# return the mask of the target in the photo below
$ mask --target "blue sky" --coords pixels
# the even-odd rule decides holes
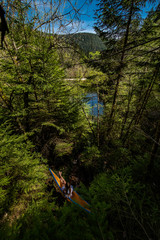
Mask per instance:
[[[42,30],[45,31],[53,32],[60,34],[72,33],[81,32],[87,32],[94,33],[94,27],[93,29],[94,24],[96,21],[94,18],[94,14],[96,9],[98,8],[97,5],[99,2],[99,0],[64,0],[60,1],[54,0],[49,1],[47,0],[33,0],[35,1],[30,1],[33,3],[33,11],[35,10],[34,6],[34,2],[38,8],[39,16],[39,21],[37,25],[46,21],[47,22],[49,18],[53,15],[54,19],[50,24],[43,25]],[[145,8],[144,8],[142,13],[144,18],[147,16],[147,13],[150,9],[158,4],[160,0],[154,0],[155,4],[155,5],[147,3]],[[78,9],[78,11],[75,10]],[[56,14],[51,14],[54,13]]]
[[[93,0],[92,3],[85,5],[81,11],[83,15],[81,17],[82,22],[81,25],[81,30],[79,31],[86,32],[94,32],[93,26],[95,21],[94,17],[94,13],[97,8],[97,3],[99,3],[99,1],[97,0]],[[159,2],[159,0],[155,0],[155,3],[153,4],[147,3],[145,7],[142,12],[143,16],[144,19],[153,6],[153,9]],[[81,4],[86,1],[82,0],[79,0],[79,4]]]
[[[94,17],[94,13],[97,8],[97,3],[100,1],[93,0],[92,3],[90,3],[86,4],[85,8],[83,10],[83,14],[85,14],[81,16],[82,24],[81,23],[82,29],[81,31],[86,32],[94,32],[93,26],[95,21]]]

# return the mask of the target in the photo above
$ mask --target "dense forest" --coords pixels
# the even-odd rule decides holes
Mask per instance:
[[[80,18],[78,10],[70,1],[48,1],[6,0],[0,2],[5,12],[0,11],[1,26],[0,73],[0,240],[49,240],[54,239],[81,240],[123,240],[156,240],[160,239],[160,132],[160,5],[158,1],[136,0],[100,0],[95,15],[96,20],[95,31],[105,44],[104,48],[86,54],[78,47],[57,37],[53,30],[55,25],[59,24],[61,28],[70,24],[75,16]],[[78,206],[67,201],[56,189],[49,168],[57,174],[61,170],[66,181],[71,181],[75,189],[89,204],[91,213],[86,212]],[[87,104],[88,100],[87,93],[97,93],[97,115],[93,116],[91,107]],[[142,14],[144,7],[149,3],[153,5],[145,19]],[[100,114],[100,102],[103,102],[103,114]]]
[[[97,34],[89,33],[74,33],[76,34],[71,34],[61,35],[61,39],[62,37],[66,43],[67,41],[69,44],[73,44],[81,50],[87,55],[91,52],[102,51],[106,49],[105,45],[102,40],[101,40]]]

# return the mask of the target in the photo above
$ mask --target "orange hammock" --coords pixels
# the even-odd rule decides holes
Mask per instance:
[[[91,212],[89,208],[89,204],[79,196],[77,192],[73,190],[71,199],[70,197],[66,197],[69,202],[72,202],[77,205],[84,209],[86,211],[90,213]],[[56,189],[63,195],[64,198],[65,196],[60,186],[60,178],[50,169],[49,169],[54,179]]]

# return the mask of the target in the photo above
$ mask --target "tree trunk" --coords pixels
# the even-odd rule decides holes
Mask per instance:
[[[29,104],[29,93],[28,92],[24,92],[24,107],[26,115],[25,118],[25,124],[24,122],[25,128],[25,132],[28,132],[29,130],[29,114],[28,110]]]
[[[99,87],[97,83],[97,144],[99,148],[100,131],[100,128],[99,123],[100,125],[99,118]]]
[[[150,161],[148,165],[147,174],[147,176],[150,176],[154,167],[154,164],[155,160],[159,145],[160,137],[160,120],[157,122],[155,136],[155,140],[153,144],[151,153],[150,157]]]
[[[107,135],[109,135],[112,129],[112,127],[114,123],[114,115],[116,107],[117,97],[118,96],[119,84],[122,77],[122,69],[123,69],[125,53],[127,44],[128,43],[129,31],[132,18],[132,14],[133,10],[134,0],[132,0],[130,9],[129,16],[127,24],[125,36],[122,52],[121,58],[119,66],[119,72],[117,78],[113,100],[111,111],[109,119],[109,123],[107,133]]]
[[[149,85],[145,95],[144,98],[143,102],[139,111],[138,117],[137,118],[135,122],[137,124],[138,124],[140,120],[145,108],[149,98],[155,82],[156,81],[159,70],[159,66],[158,65],[154,73],[151,81]]]
[[[150,82],[145,94],[143,98],[143,100],[141,98],[139,101],[140,106],[137,107],[137,110],[132,119],[129,125],[125,135],[123,139],[123,144],[125,144],[127,138],[130,132],[131,126],[134,124],[132,123],[138,124],[140,120],[145,109],[146,105],[147,104],[151,93],[156,80],[159,72],[159,67],[157,66],[152,77],[151,82]],[[142,100],[142,104],[141,105],[141,100]]]
[[[129,94],[128,99],[127,110],[126,110],[122,125],[120,137],[121,140],[123,135],[124,130],[128,117],[128,116],[130,109],[130,104],[133,94],[133,89]]]

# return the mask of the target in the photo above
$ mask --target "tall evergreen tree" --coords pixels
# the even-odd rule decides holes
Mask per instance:
[[[64,81],[64,72],[60,65],[56,51],[52,46],[55,40],[55,38],[37,30],[34,30],[34,19],[31,19],[28,23],[26,18],[27,14],[30,10],[29,4],[24,2],[21,6],[18,1],[14,7],[14,11],[10,17],[11,27],[11,34],[6,44],[6,50],[2,54],[2,60],[0,66],[2,74],[1,79],[1,89],[2,95],[1,99],[2,103],[5,107],[4,114],[8,116],[10,115],[16,123],[18,127],[22,132],[26,132],[30,131],[34,128],[40,127],[42,123],[49,122],[56,125],[61,123],[64,128],[68,120],[68,125],[72,121],[76,111],[75,105],[71,102],[70,95],[71,95],[70,91],[71,87]],[[65,125],[64,122],[64,117],[65,119]]]
[[[120,84],[124,78],[125,70],[128,64],[129,60],[129,55],[132,48],[138,45],[134,40],[137,35],[140,19],[140,12],[142,7],[144,7],[147,1],[146,0],[140,1],[135,0],[127,1],[108,1],[104,0],[99,2],[99,8],[96,13],[97,21],[97,25],[95,29],[104,40],[107,47],[107,49],[103,55],[103,58],[107,60],[105,60],[106,67],[106,71],[108,74],[109,78],[112,83],[112,89],[114,84],[113,99],[111,105],[110,113],[108,117],[107,137],[109,136],[114,125],[115,119],[115,115],[117,111],[117,107],[119,102],[119,88]]]

